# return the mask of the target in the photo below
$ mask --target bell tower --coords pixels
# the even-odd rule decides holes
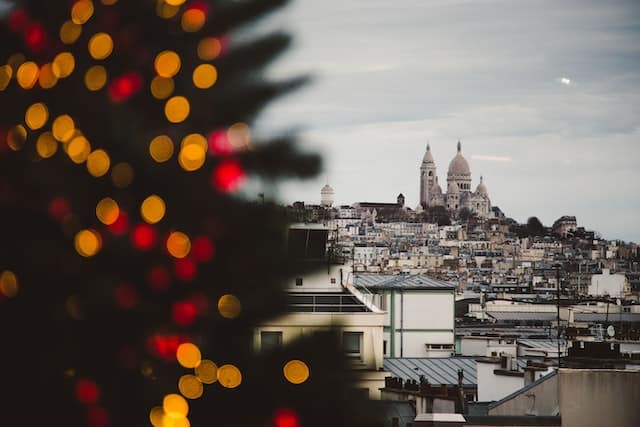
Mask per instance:
[[[430,150],[430,145],[427,143],[426,149],[420,169],[420,203],[423,208],[427,208],[429,205],[429,201],[432,193],[432,189],[436,182],[436,168],[434,160]]]

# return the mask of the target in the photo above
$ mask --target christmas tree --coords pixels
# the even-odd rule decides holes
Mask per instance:
[[[254,118],[271,99],[299,86],[305,80],[265,81],[261,71],[289,44],[289,36],[278,32],[242,42],[235,36],[250,23],[284,4],[283,0],[214,1],[156,0],[34,0],[12,2],[0,25],[0,275],[1,364],[3,420],[19,425],[118,426],[258,425],[284,427],[364,424],[362,413],[370,411],[351,402],[344,361],[333,333],[321,334],[270,353],[256,354],[251,343],[254,326],[285,311],[284,280],[301,267],[286,256],[286,218],[277,206],[249,201],[238,193],[247,179],[311,176],[321,168],[318,156],[298,153],[290,135],[262,142],[250,131]]]

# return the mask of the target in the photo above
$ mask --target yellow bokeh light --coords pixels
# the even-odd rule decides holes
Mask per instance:
[[[159,53],[156,57],[154,61],[154,67],[158,75],[165,78],[170,78],[176,75],[179,71],[181,67],[181,60],[179,56],[176,52],[167,50]]]
[[[20,86],[25,89],[31,89],[35,84],[38,80],[39,72],[39,67],[35,62],[29,61],[23,63],[19,66],[16,74],[16,78]]]
[[[195,369],[195,373],[198,378],[202,383],[207,384],[214,384],[217,380],[217,365],[212,361],[207,359],[203,359],[200,363]]]
[[[40,70],[39,77],[38,81],[41,87],[45,89],[49,89],[55,86],[58,82],[58,78],[54,73],[52,64],[48,63],[42,66]]]
[[[55,56],[52,65],[52,70],[54,74],[57,78],[63,78],[67,77],[72,74],[75,67],[75,58],[71,53],[67,52],[63,52]]]
[[[75,43],[80,36],[82,32],[82,26],[73,22],[72,20],[66,20],[61,27],[59,33],[60,40],[65,44],[71,44]]]
[[[145,199],[141,205],[140,210],[141,216],[145,222],[150,224],[154,224],[162,220],[165,214],[166,210],[165,203],[162,198],[156,195],[151,195]]]
[[[90,67],[85,74],[84,80],[86,86],[88,90],[93,91],[97,91],[103,88],[107,81],[107,74],[106,70],[103,66],[98,65]]]
[[[239,316],[241,312],[241,304],[238,298],[233,295],[227,294],[220,297],[218,301],[218,310],[221,316],[229,319],[233,319]]]
[[[100,251],[102,243],[100,235],[94,230],[86,229],[76,233],[74,241],[76,250],[81,256],[86,257],[91,257],[95,255]]]
[[[111,163],[110,158],[107,152],[101,149],[99,149],[90,153],[87,159],[87,168],[90,174],[95,177],[100,177],[106,174],[108,171]]]
[[[173,142],[167,135],[161,135],[154,138],[150,143],[149,147],[149,151],[151,156],[156,162],[160,163],[165,162],[170,159],[173,154],[174,148]]]
[[[18,151],[23,148],[27,138],[27,131],[23,125],[17,125],[9,130],[7,134],[7,143],[10,148],[14,151]]]
[[[69,141],[73,136],[75,132],[75,125],[73,119],[68,115],[63,115],[56,118],[53,122],[52,127],[52,131],[53,135],[58,141],[65,142]]]
[[[197,50],[198,57],[202,60],[206,61],[210,61],[216,58],[220,54],[222,47],[221,43],[217,38],[213,37],[206,37],[201,40],[198,45]]]
[[[167,101],[165,105],[165,114],[169,122],[174,123],[179,123],[184,121],[188,116],[190,112],[190,105],[188,101],[185,97],[181,96],[174,96]]]
[[[184,137],[181,143],[181,148],[184,148],[190,145],[195,145],[199,146],[202,150],[207,151],[208,149],[208,144],[206,138],[201,134],[193,133],[195,134],[190,134]]]
[[[197,399],[201,397],[203,393],[203,386],[199,379],[193,375],[184,375],[179,378],[178,384],[178,388],[181,394],[185,397],[189,399]]]
[[[227,364],[220,367],[217,372],[218,376],[218,380],[223,387],[228,388],[236,388],[241,384],[242,380],[242,375],[239,369],[235,365]]]
[[[163,1],[167,4],[173,6],[179,6],[183,4],[186,0],[161,0]]]
[[[185,11],[182,16],[181,23],[182,28],[186,32],[196,32],[200,30],[203,26],[206,18],[205,14],[202,10],[195,8],[190,8]]]
[[[9,270],[4,270],[0,275],[0,293],[6,297],[11,298],[15,297],[18,291],[18,281],[16,276],[13,272]]]
[[[152,81],[150,85],[150,89],[153,96],[157,99],[165,99],[169,97],[173,93],[175,86],[174,82],[172,78],[167,78],[159,76],[156,76]]]
[[[309,377],[310,372],[307,364],[300,360],[291,360],[284,365],[283,369],[283,373],[285,377],[290,383],[295,384],[301,384],[305,382]]]
[[[183,343],[178,346],[176,353],[176,357],[180,365],[186,368],[194,368],[198,366],[201,361],[201,353],[199,348],[195,344],[191,343]]]
[[[189,172],[194,171],[200,169],[203,165],[205,161],[206,157],[205,150],[200,146],[196,144],[190,144],[192,145],[187,145],[181,148],[178,156],[178,160],[180,165],[184,170]]]
[[[111,198],[107,198],[100,200],[96,206],[96,216],[100,222],[106,225],[110,225],[114,223],[118,219],[120,211],[117,202]]]
[[[58,143],[50,132],[43,132],[38,138],[36,144],[36,150],[39,156],[43,158],[48,158],[53,156],[57,151],[58,147]]]
[[[12,68],[8,65],[4,65],[0,66],[0,91],[1,91],[5,90],[8,85],[9,85],[13,72]]]
[[[158,16],[164,19],[169,19],[173,17],[177,14],[179,10],[179,6],[169,4],[163,0],[157,0],[156,8],[156,12]]]
[[[134,173],[133,168],[127,162],[122,162],[117,164],[112,168],[111,177],[113,183],[115,187],[120,188],[125,188],[130,185],[134,178]]]
[[[73,23],[81,25],[87,22],[92,16],[94,12],[94,6],[92,1],[88,0],[79,0],[72,6],[71,13],[71,18]]]
[[[209,64],[201,64],[194,70],[193,75],[193,82],[196,87],[201,89],[205,89],[209,88],[214,85],[217,79],[217,71],[215,67]]]
[[[92,57],[97,60],[101,60],[105,59],[112,53],[113,49],[113,41],[110,35],[106,33],[97,33],[90,38],[88,45],[89,52]]]
[[[28,108],[25,113],[25,122],[30,129],[35,130],[39,129],[45,125],[48,119],[49,115],[47,107],[44,103],[35,103]]]
[[[175,419],[183,418],[187,416],[189,408],[187,401],[181,396],[177,394],[169,394],[164,397],[163,401],[163,405],[164,413],[169,417]]]
[[[72,161],[77,164],[80,164],[86,161],[89,156],[91,152],[91,147],[89,142],[84,136],[80,135],[80,136],[75,137],[66,145],[65,149],[67,154]]]
[[[190,422],[188,418],[184,417],[185,418],[181,418],[173,419],[171,423],[172,424],[165,424],[165,426],[163,427],[190,427]]]
[[[163,420],[165,416],[163,408],[159,406],[155,406],[157,407],[152,408],[150,412],[149,417],[151,424],[155,427],[163,427]]]
[[[181,232],[171,232],[167,239],[166,246],[167,250],[169,254],[178,259],[186,257],[189,253],[191,249],[191,243],[189,237],[185,234]]]

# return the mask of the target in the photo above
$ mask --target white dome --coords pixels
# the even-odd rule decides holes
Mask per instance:
[[[470,176],[471,174],[470,169],[468,163],[464,157],[461,152],[461,145],[458,141],[457,153],[451,161],[449,165],[448,174],[450,176]]]
[[[476,188],[476,193],[481,194],[479,195],[487,196],[488,194],[487,188],[486,186],[483,182],[483,178],[481,175],[480,180],[480,182]]]
[[[423,164],[431,163],[435,163],[432,155],[430,150],[430,146],[428,143],[427,145],[425,154],[423,158]]]
[[[334,202],[334,195],[335,193],[332,187],[327,184],[321,190],[321,205],[326,206],[331,206]]]
[[[456,183],[452,182],[450,182],[448,186],[447,193],[450,194],[457,194],[459,193],[459,189]]]

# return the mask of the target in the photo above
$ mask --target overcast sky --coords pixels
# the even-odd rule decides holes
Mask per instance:
[[[455,154],[458,138],[471,168],[474,189],[483,174],[493,204],[520,222],[535,214],[548,226],[561,215],[576,215],[579,225],[598,231],[605,237],[640,242],[640,1],[587,0],[572,1],[454,0],[298,0],[268,20],[269,26],[287,28],[295,37],[294,47],[270,69],[275,77],[311,71],[315,80],[304,89],[269,106],[257,128],[266,130],[300,127],[303,147],[323,153],[326,170],[315,180],[281,185],[280,200],[319,203],[320,189],[327,180],[336,190],[336,202],[343,205],[361,201],[393,201],[401,191],[412,208],[418,204],[418,171],[427,141],[431,144],[441,184],[445,182],[449,162]]]

